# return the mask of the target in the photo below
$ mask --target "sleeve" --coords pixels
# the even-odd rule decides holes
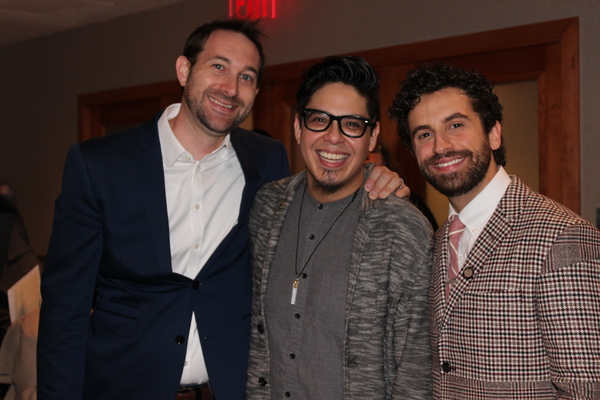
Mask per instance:
[[[600,232],[587,223],[569,226],[554,243],[546,261],[545,272],[541,277],[538,291],[539,319],[547,355],[550,361],[551,380],[556,388],[558,399],[600,399]]]
[[[430,228],[425,227],[425,218],[422,224],[416,227],[411,227],[412,241],[411,245],[407,247],[407,241],[396,251],[403,254],[396,254],[393,261],[401,264],[394,267],[409,271],[410,285],[402,290],[406,298],[398,303],[394,320],[394,357],[396,370],[392,396],[393,399],[432,399],[432,365],[429,335],[428,304],[430,275],[433,255],[432,248],[432,241]],[[412,261],[408,264],[401,261],[407,259],[406,253],[413,253],[407,258]]]
[[[70,150],[66,160],[61,193],[56,202],[53,228],[48,255],[42,277],[41,289],[43,302],[41,309],[37,355],[38,371],[38,399],[43,400],[81,400],[85,370],[85,356],[87,336],[95,283],[103,248],[102,223],[101,209],[94,195],[86,161],[79,145],[75,145]]]

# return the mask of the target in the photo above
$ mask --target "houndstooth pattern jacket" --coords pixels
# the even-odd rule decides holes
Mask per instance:
[[[431,398],[431,361],[429,347],[427,300],[432,257],[431,248],[431,230],[427,221],[413,205],[392,195],[386,200],[371,200],[361,192],[361,211],[353,241],[349,271],[345,316],[345,334],[343,351],[344,399],[358,399],[373,400],[382,399],[425,400]],[[253,296],[251,342],[247,391],[247,400],[270,400],[269,354],[268,349],[269,327],[265,322],[264,307],[269,271],[288,209],[296,191],[305,184],[305,173],[265,185],[257,194],[250,217],[249,225],[253,271]]]
[[[513,175],[508,189],[471,251],[447,301],[444,294],[448,256],[447,222],[435,235],[435,257],[430,288],[430,316],[434,398],[447,400],[522,399],[600,399],[600,232],[590,224],[562,206],[532,191]]]

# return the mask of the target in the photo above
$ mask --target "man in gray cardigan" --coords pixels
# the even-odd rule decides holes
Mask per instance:
[[[247,395],[249,400],[290,398],[301,399],[428,399],[431,395],[431,367],[427,318],[427,294],[432,256],[430,247],[431,229],[422,214],[406,200],[393,196],[384,200],[371,200],[360,190],[372,166],[362,166],[367,154],[375,145],[379,130],[378,77],[368,63],[361,58],[349,57],[330,57],[308,69],[298,93],[294,125],[296,138],[306,165],[306,171],[286,179],[265,185],[256,196],[250,219],[251,253],[253,269],[253,304],[251,342]]]

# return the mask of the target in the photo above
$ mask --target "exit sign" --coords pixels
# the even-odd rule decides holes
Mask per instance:
[[[232,18],[252,19],[265,18],[276,18],[276,0],[229,0],[229,16]]]

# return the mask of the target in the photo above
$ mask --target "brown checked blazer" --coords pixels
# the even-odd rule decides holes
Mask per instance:
[[[590,224],[562,206],[530,190],[518,178],[511,176],[512,182],[472,249],[447,301],[443,296],[448,260],[447,223],[438,230],[435,239],[435,258],[430,287],[430,319],[433,360],[433,387],[435,399],[600,399],[600,232]]]

